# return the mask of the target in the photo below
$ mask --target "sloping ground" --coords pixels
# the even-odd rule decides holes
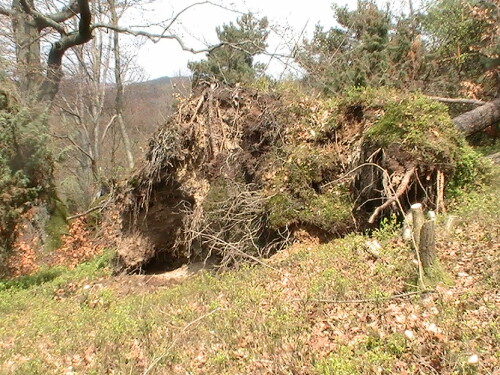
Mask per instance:
[[[498,168],[488,185],[463,195],[450,213],[458,217],[455,226],[446,231],[444,222],[440,225],[438,250],[445,282],[427,285],[431,292],[416,295],[413,285],[416,273],[411,251],[398,239],[399,231],[390,220],[372,235],[384,245],[377,259],[365,250],[366,237],[354,235],[322,245],[312,242],[295,245],[261,264],[219,274],[203,272],[179,285],[165,289],[135,288],[128,294],[128,288],[145,276],[129,276],[121,287],[109,283],[108,261],[102,257],[71,271],[55,269],[22,279],[0,283],[0,374],[342,374],[496,374],[500,365],[500,297],[498,289],[500,271],[499,252],[500,236],[498,188],[500,184],[500,172]]]

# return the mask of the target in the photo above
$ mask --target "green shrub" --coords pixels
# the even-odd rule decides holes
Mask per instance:
[[[482,158],[480,153],[477,152],[468,145],[464,145],[457,161],[455,170],[452,178],[447,187],[448,196],[455,197],[461,194],[462,189],[468,186],[475,186],[485,181],[490,174],[490,169],[487,164]]]
[[[29,109],[7,106],[0,111],[0,254],[5,254],[15,240],[16,228],[20,218],[28,209],[41,201],[49,202],[49,210],[51,214],[55,206],[55,196],[52,184],[53,164],[49,147],[46,116],[45,114],[30,113]]]

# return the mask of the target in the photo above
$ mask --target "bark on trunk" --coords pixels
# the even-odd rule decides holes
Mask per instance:
[[[73,47],[84,44],[91,40],[92,36],[92,31],[90,26],[91,22],[91,12],[88,0],[78,0],[79,10],[79,15],[80,19],[78,25],[78,30],[68,34],[63,34],[58,41],[53,43],[48,56],[47,71],[45,79],[40,89],[38,100],[45,102],[52,102],[59,89],[60,82],[63,76],[62,67],[62,59],[66,51]]]
[[[25,11],[20,1],[14,0],[12,8],[13,12],[12,17],[13,35],[16,47],[17,73],[19,80],[20,89],[25,94],[25,98],[31,98],[36,95],[43,78],[42,73],[42,69],[40,59],[40,33],[36,22],[33,16]]]
[[[60,81],[62,77],[62,71],[61,67],[63,55],[69,48],[86,43],[92,38],[91,29],[91,15],[89,0],[73,0],[60,11],[54,14],[44,14],[37,11],[34,0],[13,0],[11,10],[0,6],[0,14],[10,17],[12,21],[14,39],[16,47],[16,55],[20,88],[27,100],[51,104],[59,88]],[[43,30],[48,28],[59,33],[60,37],[57,41],[53,42],[48,57],[46,74],[42,72],[42,68],[40,48],[40,41]],[[77,15],[79,16],[78,28],[74,30],[67,30],[64,21]]]
[[[454,118],[453,121],[458,130],[467,136],[482,130],[500,121],[500,98],[490,102]]]
[[[134,161],[133,155],[131,149],[131,144],[129,136],[124,123],[122,114],[120,113],[118,117],[118,121],[122,138],[123,139],[125,151],[127,159],[128,167],[131,171],[133,169],[135,164]]]
[[[121,56],[119,40],[119,33],[114,30],[113,43],[113,49],[115,60],[115,76],[116,86],[115,109],[121,135],[123,141],[129,169],[134,169],[134,161],[130,139],[123,119],[124,101],[123,71],[121,61]],[[111,18],[113,25],[118,25],[118,13],[117,15],[115,0],[110,1]]]
[[[423,224],[420,235],[419,253],[422,264],[423,270],[428,275],[434,263],[436,258],[435,231],[435,220],[432,218]]]

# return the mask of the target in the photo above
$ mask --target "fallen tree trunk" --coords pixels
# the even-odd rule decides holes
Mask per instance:
[[[462,132],[466,136],[467,136],[482,130],[500,121],[500,99],[492,101],[463,114],[454,118],[453,121],[458,130]]]
[[[471,99],[457,98],[450,98],[433,96],[429,96],[430,99],[438,101],[443,103],[454,104],[466,104],[480,106],[481,106],[488,103],[480,100]]]

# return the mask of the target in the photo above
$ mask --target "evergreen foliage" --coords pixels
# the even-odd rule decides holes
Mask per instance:
[[[248,13],[237,19],[236,24],[229,23],[215,29],[221,45],[215,46],[207,55],[207,60],[196,62],[191,62],[187,65],[193,73],[193,80],[195,85],[203,80],[211,81],[216,80],[230,85],[238,83],[245,84],[252,82],[257,76],[263,72],[264,68],[263,64],[254,62],[254,57],[265,50],[267,46],[266,41],[269,34],[267,18],[256,19],[252,13]]]
[[[463,93],[471,95],[495,95],[498,89],[498,76],[500,64],[500,40],[498,35],[500,18],[500,9],[493,1],[463,0],[439,0],[432,3],[427,12],[421,17],[423,32],[427,40],[426,62],[429,79],[429,84],[434,91],[452,95]]]
[[[389,32],[392,28],[391,15],[388,10],[380,10],[373,1],[359,1],[357,9],[351,11],[346,7],[333,6],[335,20],[340,25],[327,30],[317,24],[312,41],[306,41],[300,51],[298,57],[299,62],[306,71],[310,82],[318,85],[327,93],[334,94],[350,87],[381,86],[388,84],[390,75],[388,71],[393,64],[392,56],[388,47],[391,40]]]
[[[318,24],[312,39],[304,42],[298,53],[298,62],[306,71],[306,82],[330,95],[346,91],[353,87],[389,87],[413,91],[418,90],[430,94],[446,96],[466,96],[487,97],[496,96],[498,92],[500,52],[499,30],[500,12],[494,1],[460,0],[438,0],[431,2],[426,10],[412,15],[396,15],[388,9],[380,9],[373,0],[359,0],[354,11],[344,7],[333,6],[334,18],[338,25],[328,30]]]
[[[52,183],[53,165],[48,143],[45,115],[35,115],[27,109],[14,104],[13,95],[7,91],[1,91],[2,105],[0,109],[0,257],[8,250],[15,238],[17,225],[22,214],[36,204],[37,199],[47,199],[53,196],[53,187]]]

